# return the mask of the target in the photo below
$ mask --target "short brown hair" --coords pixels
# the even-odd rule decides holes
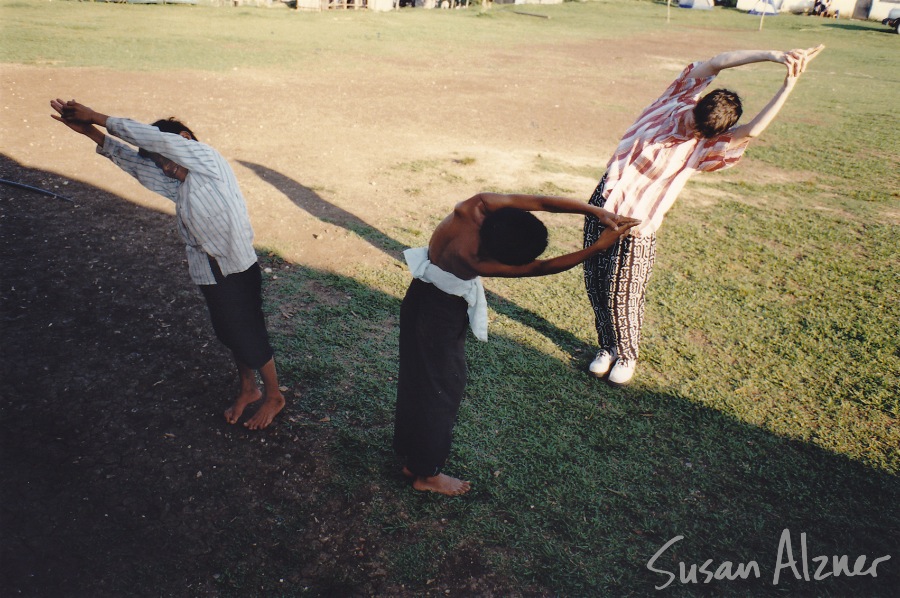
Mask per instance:
[[[694,118],[696,127],[705,138],[712,138],[725,132],[738,121],[742,113],[742,105],[740,97],[736,93],[726,89],[716,89],[705,96],[698,102],[694,109]]]

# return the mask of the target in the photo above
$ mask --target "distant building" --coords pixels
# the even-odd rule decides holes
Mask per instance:
[[[900,9],[900,0],[831,0],[829,7],[829,16],[834,16],[841,19],[847,19],[851,18],[863,20],[869,19],[880,21],[888,16],[892,9]],[[790,12],[796,14],[811,13],[815,0],[737,0],[737,9],[756,13]]]

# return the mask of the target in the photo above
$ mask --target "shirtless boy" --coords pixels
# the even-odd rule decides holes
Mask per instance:
[[[225,413],[227,423],[237,424],[248,404],[264,399],[256,412],[243,425],[252,430],[266,428],[284,407],[286,401],[279,388],[274,359],[262,311],[261,274],[252,242],[253,234],[244,200],[232,170],[223,157],[211,147],[197,141],[192,131],[175,119],[161,120],[149,125],[122,118],[109,117],[74,101],[56,99],[49,103],[57,113],[50,116],[95,142],[98,153],[106,157],[149,189],[175,202],[178,229],[185,243],[190,275],[205,297],[217,337],[232,351],[240,379],[240,395]],[[257,385],[256,370],[260,373],[264,388],[262,392]]]
[[[402,303],[400,325],[400,362],[393,448],[406,461],[402,473],[413,480],[414,489],[454,496],[463,494],[471,488],[471,483],[441,473],[450,450],[452,431],[467,380],[465,345],[467,323],[479,340],[487,341],[487,310],[481,276],[522,277],[549,275],[568,270],[611,245],[641,221],[618,216],[602,208],[567,198],[511,194],[481,193],[461,202],[436,228],[427,247],[405,250],[404,255],[414,278]],[[545,260],[537,259],[547,246],[547,229],[531,211],[566,213],[596,217],[605,227],[594,244],[578,251]]]

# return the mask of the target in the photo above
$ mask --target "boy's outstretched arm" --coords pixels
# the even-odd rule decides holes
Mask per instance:
[[[114,135],[107,135],[95,125],[106,127],[108,117],[72,100],[66,102],[60,99],[50,101],[51,106],[57,113],[51,117],[66,125],[71,129],[88,137],[96,143],[100,152],[124,171],[137,179],[143,185],[153,191],[174,201],[179,184],[173,179],[160,175],[159,169],[151,160],[141,157],[136,150],[116,140]]]
[[[569,213],[596,217],[604,227],[618,230],[623,218],[606,210],[575,199],[555,196],[547,196],[516,194],[502,194],[485,192],[475,196],[487,214],[508,207],[529,211],[541,211],[555,213]]]
[[[614,229],[610,227],[605,228],[595,243],[587,248],[567,254],[544,260],[536,260],[528,264],[517,266],[503,264],[495,261],[479,261],[475,268],[480,276],[509,277],[529,277],[549,275],[559,273],[570,269],[580,264],[587,259],[610,247],[618,238],[628,233],[633,227],[638,225],[642,221],[634,219],[616,216],[618,220],[618,228]]]
[[[785,63],[786,52],[773,50],[741,50],[722,53],[699,64],[691,73],[692,77],[699,78],[715,77],[723,70],[754,63],[769,61],[779,63]]]
[[[88,137],[98,145],[103,146],[105,139],[105,134],[93,125],[98,124],[105,127],[105,118],[102,124],[98,122],[95,123],[92,118],[85,118],[86,113],[83,111],[77,114],[80,118],[75,117],[76,113],[70,108],[70,104],[75,104],[83,109],[90,110],[85,107],[73,102],[75,101],[65,102],[60,99],[50,100],[50,105],[57,113],[50,116],[54,119],[66,125],[72,130]]]
[[[790,56],[799,53],[805,53],[809,61],[823,49],[824,45],[819,46],[805,50],[792,50],[788,52],[773,50],[741,50],[722,53],[701,63],[692,71],[691,75],[696,78],[715,77],[723,70],[754,63],[769,61],[788,65]]]
[[[64,102],[60,99],[51,102],[51,106],[55,103],[59,106],[53,106],[65,121],[77,122],[96,125],[106,128],[106,123],[109,117],[73,100]]]
[[[805,70],[810,61],[814,58],[824,49],[824,44],[804,50],[796,49],[786,53],[784,63],[787,69],[785,80],[781,87],[763,109],[749,122],[734,128],[732,132],[732,145],[747,139],[757,137],[765,130],[778,114],[792,91],[799,77]]]

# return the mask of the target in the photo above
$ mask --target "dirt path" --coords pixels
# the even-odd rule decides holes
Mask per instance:
[[[123,176],[102,158],[90,156],[91,146],[48,118],[50,97],[76,98],[99,109],[145,121],[176,114],[232,162],[248,200],[258,245],[277,248],[287,259],[314,267],[340,269],[346,257],[365,260],[383,259],[364,243],[322,221],[356,218],[378,227],[403,216],[415,219],[445,212],[452,204],[480,190],[538,188],[549,182],[580,197],[590,193],[596,180],[582,172],[601,168],[621,131],[633,117],[632,98],[652,98],[683,65],[675,60],[643,55],[640,66],[632,64],[634,47],[604,41],[533,49],[534,55],[493,55],[456,65],[432,65],[414,59],[374,61],[364,72],[354,68],[343,73],[328,66],[306,73],[243,71],[120,74],[100,69],[53,69],[3,65],[4,94],[0,152],[19,163],[97,186],[142,206],[172,213],[169,204]],[[318,213],[311,207],[313,194],[324,202]],[[632,66],[642,68],[640,77],[627,76]],[[538,156],[553,166],[538,167]],[[668,48],[677,57],[678,45]]]

